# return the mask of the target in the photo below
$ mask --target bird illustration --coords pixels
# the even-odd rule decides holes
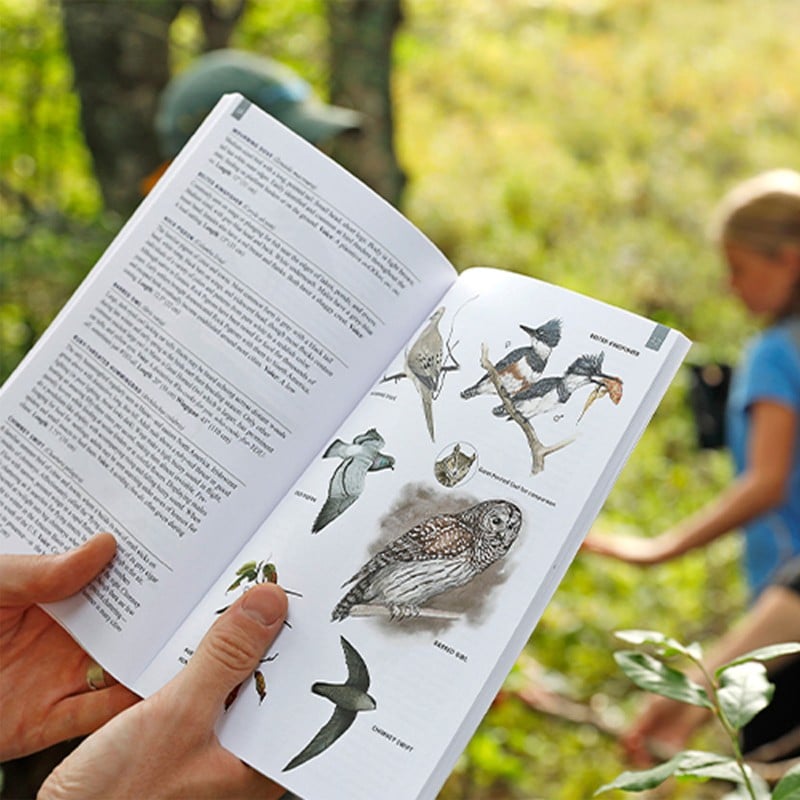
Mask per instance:
[[[511,403],[522,416],[529,420],[538,415],[545,413],[566,403],[578,389],[589,384],[602,385],[611,380],[619,380],[602,372],[603,352],[592,355],[582,355],[573,361],[562,376],[541,378],[530,386],[511,397]],[[495,416],[510,417],[506,409],[503,405],[494,408],[492,412]]]
[[[561,321],[555,317],[537,328],[531,328],[524,325],[518,326],[530,336],[530,346],[517,348],[509,352],[494,365],[500,379],[501,385],[509,395],[515,394],[535,382],[543,373],[552,350],[561,340]],[[462,399],[468,399],[480,394],[496,393],[495,386],[486,372],[476,383],[461,392]]]
[[[323,458],[337,457],[342,459],[331,477],[326,500],[312,526],[312,532],[317,533],[352,505],[363,492],[367,472],[394,468],[395,460],[392,456],[379,452],[385,443],[383,439],[376,429],[372,428],[355,437],[350,445],[337,438],[323,454]]]
[[[354,584],[332,611],[332,621],[345,620],[355,605],[376,605],[388,608],[391,618],[396,620],[419,615],[420,609],[432,597],[466,584],[491,565],[505,556],[519,534],[522,518],[521,510],[510,502],[495,499],[481,502],[454,514],[435,515],[418,524],[393,541],[371,558],[345,585]]]
[[[331,701],[335,706],[332,716],[302,751],[289,761],[282,771],[288,771],[295,768],[321,753],[329,747],[351,726],[359,712],[373,710],[377,707],[376,701],[367,693],[370,683],[370,676],[366,665],[362,657],[344,637],[340,637],[348,674],[347,680],[340,684],[317,682],[310,687],[312,692]]]
[[[407,352],[405,360],[405,374],[409,376],[421,399],[427,427],[432,441],[434,441],[433,400],[438,390],[443,358],[443,340],[438,328],[439,323],[445,311],[445,307],[439,307],[430,318],[429,322]]]

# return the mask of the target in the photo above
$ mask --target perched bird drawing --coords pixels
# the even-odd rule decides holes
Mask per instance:
[[[518,326],[530,336],[530,346],[517,348],[509,352],[494,365],[500,379],[501,385],[509,395],[513,395],[534,383],[544,371],[552,349],[559,344],[561,337],[561,321],[555,317],[537,328],[531,328],[524,325]],[[496,393],[495,386],[486,372],[476,383],[461,392],[461,398],[468,399],[483,394]]]
[[[327,499],[312,525],[312,532],[317,533],[341,514],[355,502],[363,492],[367,472],[377,471],[394,468],[395,460],[392,456],[379,452],[386,443],[376,429],[372,428],[357,436],[348,444],[337,438],[325,451],[323,458],[342,458],[341,462],[332,475],[329,485]]]
[[[619,379],[602,372],[603,352],[591,355],[582,355],[573,361],[562,376],[541,378],[525,389],[512,396],[511,401],[514,408],[524,417],[529,420],[536,416],[550,411],[566,403],[579,388],[591,384],[598,386],[607,386],[610,381],[620,383]],[[506,409],[502,404],[491,411],[495,416],[510,417]]]
[[[438,391],[443,359],[443,340],[438,328],[439,323],[445,311],[445,307],[439,307],[431,317],[428,324],[423,330],[407,352],[405,359],[405,373],[411,380],[420,396],[428,430],[432,441],[435,441],[433,413],[433,401]]]
[[[454,514],[435,515],[418,524],[393,541],[371,558],[345,585],[354,584],[332,611],[332,621],[345,620],[355,605],[374,605],[386,607],[394,620],[418,616],[421,608],[432,597],[469,583],[474,577],[505,556],[519,534],[522,518],[521,510],[510,502],[495,499],[481,502]]]
[[[311,688],[312,692],[331,701],[335,706],[332,716],[302,751],[289,761],[282,771],[288,771],[295,768],[321,753],[329,747],[353,724],[358,712],[376,709],[377,705],[373,697],[367,693],[370,683],[370,676],[366,665],[362,657],[344,637],[339,637],[344,654],[348,677],[344,683],[338,684],[319,682],[314,683]]]

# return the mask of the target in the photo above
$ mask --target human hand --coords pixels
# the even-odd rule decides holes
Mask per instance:
[[[108,676],[105,688],[93,692],[87,684],[87,671],[94,662],[66,631],[36,604],[56,601],[73,595],[90,582],[114,556],[117,544],[111,534],[99,534],[77,549],[61,555],[0,555],[0,650],[3,654],[0,672],[0,761],[17,758],[71,738],[91,733],[118,713],[140,699]]]
[[[615,558],[629,563],[641,565],[650,565],[660,563],[668,557],[664,550],[662,537],[648,538],[630,535],[590,532],[583,542],[582,549],[584,551]]]
[[[155,694],[126,711],[88,738],[53,771],[39,791],[38,800],[126,800],[145,797],[151,800],[219,798],[262,798],[266,800],[280,797],[285,791],[220,746],[213,728],[229,693],[251,674],[280,630],[287,611],[287,597],[277,585],[267,583],[252,587],[217,619],[182,672]]]

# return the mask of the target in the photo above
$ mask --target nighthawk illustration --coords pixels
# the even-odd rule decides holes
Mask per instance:
[[[505,556],[518,536],[522,521],[521,511],[515,504],[502,500],[486,500],[457,513],[436,515],[421,522],[393,541],[371,558],[345,585],[353,583],[352,587],[332,611],[332,620],[345,620],[356,605],[384,606],[394,620],[417,616],[429,599],[442,593],[469,583],[474,577]]]
[[[372,428],[353,439],[350,445],[337,438],[323,454],[323,458],[341,457],[341,462],[332,475],[329,485],[327,498],[312,526],[312,532],[317,533],[352,505],[363,492],[367,473],[393,467],[395,462],[394,457],[379,452],[385,443],[376,429]]]
[[[317,682],[310,687],[312,692],[331,701],[335,706],[332,716],[303,750],[288,762],[283,771],[291,770],[320,754],[334,743],[354,722],[358,712],[373,710],[377,707],[376,701],[367,693],[370,683],[370,677],[366,664],[358,652],[344,637],[340,637],[348,674],[347,680],[340,684]]]
[[[526,388],[536,381],[543,373],[553,348],[559,344],[561,337],[561,321],[555,317],[537,328],[531,328],[524,325],[519,326],[530,338],[530,346],[516,348],[509,352],[494,365],[502,386],[508,394],[512,395]],[[495,386],[486,372],[476,383],[461,392],[462,399],[468,399],[480,394],[496,393]]]

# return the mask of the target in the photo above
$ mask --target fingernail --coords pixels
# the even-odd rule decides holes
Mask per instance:
[[[276,587],[271,585],[255,587],[249,590],[245,595],[242,602],[242,611],[265,626],[270,626],[279,621],[284,617],[286,609],[286,602],[285,595]]]

